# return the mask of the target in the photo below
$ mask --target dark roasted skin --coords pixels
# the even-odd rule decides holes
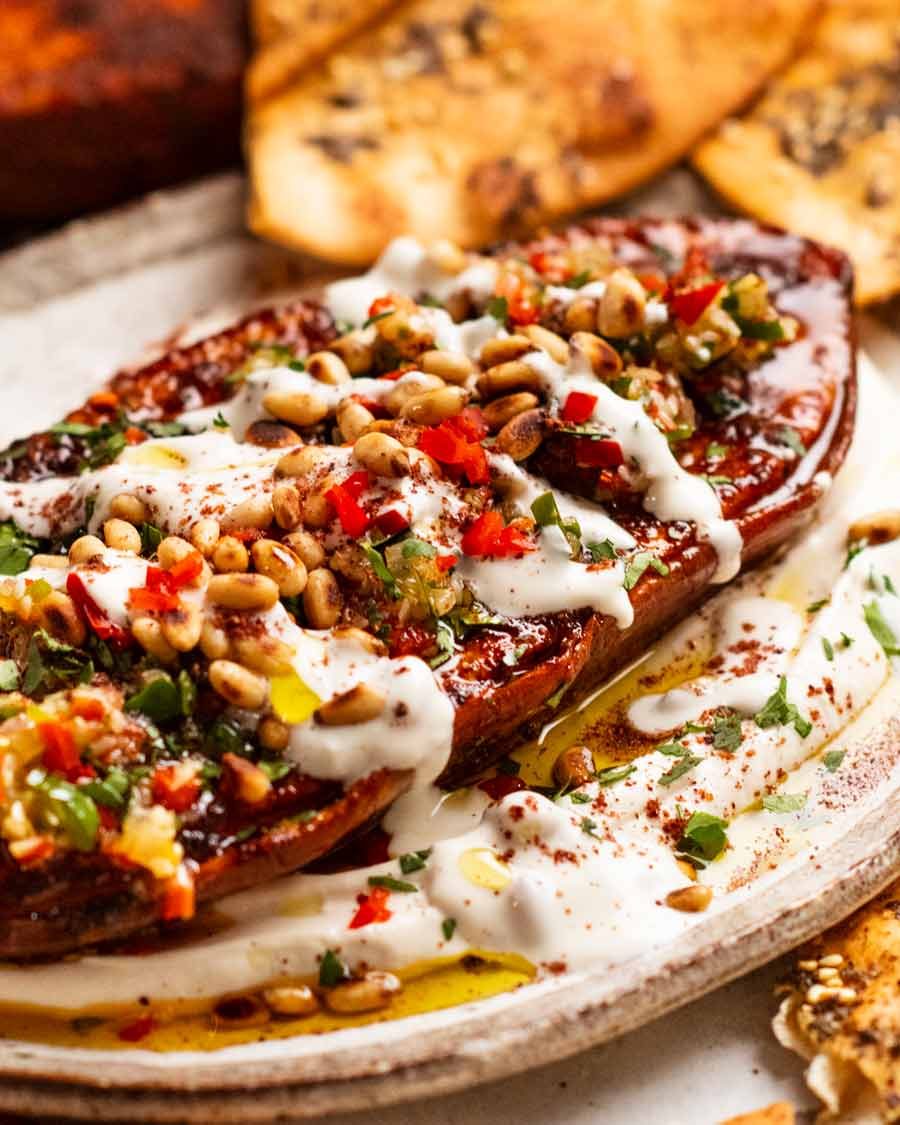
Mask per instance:
[[[496,251],[538,261],[595,239],[607,240],[637,274],[673,274],[701,254],[712,273],[725,280],[753,272],[766,277],[775,307],[800,320],[798,340],[781,347],[764,375],[712,362],[688,382],[697,427],[675,446],[682,466],[713,478],[726,517],[737,521],[743,538],[742,565],[751,565],[775,549],[809,519],[822,490],[814,475],[838,471],[851,439],[855,404],[849,269],[842,255],[800,239],[737,222],[688,222],[677,224],[599,220],[532,244]],[[622,631],[611,618],[577,607],[556,615],[489,623],[466,633],[452,670],[435,672],[456,708],[452,754],[439,783],[451,788],[475,777],[557,711],[561,690],[568,705],[641,654],[656,637],[695,609],[711,592],[717,552],[687,524],[669,525],[667,537],[655,538],[660,526],[641,507],[640,496],[577,466],[572,434],[550,421],[546,439],[529,461],[529,468],[559,487],[601,500],[609,513],[669,568],[666,575],[648,571],[630,592],[636,619]],[[382,771],[348,790],[293,774],[275,784],[269,805],[253,812],[254,836],[236,840],[248,814],[225,797],[188,821],[181,840],[196,869],[197,898],[204,902],[319,859],[377,816],[409,785],[410,775]],[[0,847],[0,953],[6,956],[52,954],[126,934],[159,917],[160,901],[152,880],[113,866],[100,855],[66,856],[37,868],[21,869]],[[337,333],[328,313],[316,302],[302,302],[279,311],[255,314],[232,329],[189,348],[174,349],[146,368],[117,375],[109,384],[116,397],[96,395],[69,420],[95,425],[106,421],[150,431],[185,410],[222,401],[233,391],[226,378],[262,346],[286,348],[296,357],[328,345]],[[43,434],[18,444],[2,463],[5,479],[19,481],[76,472],[88,451],[78,436]],[[433,637],[422,629],[402,629],[388,622],[389,650],[433,653]],[[791,459],[777,454],[779,435],[788,425],[810,453]],[[675,230],[685,255],[665,269],[659,242]],[[360,624],[356,592],[347,590],[347,623]],[[321,430],[301,433],[305,441],[330,440]],[[278,426],[271,424],[264,439],[279,444]],[[708,457],[712,444],[727,448],[724,456]]]

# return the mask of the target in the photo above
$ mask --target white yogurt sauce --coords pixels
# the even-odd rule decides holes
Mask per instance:
[[[682,743],[702,759],[668,788],[659,781],[675,760],[652,752],[636,761],[634,773],[611,787],[592,784],[556,802],[522,791],[486,808],[483,794],[447,798],[428,786],[445,764],[452,737],[453,709],[423,661],[376,657],[355,643],[293,625],[280,605],[262,617],[266,630],[294,645],[296,672],[322,700],[366,680],[388,699],[382,716],[354,728],[323,728],[308,720],[293,726],[288,755],[315,776],[352,780],[384,765],[417,772],[416,789],[386,818],[396,853],[430,845],[425,869],[404,877],[419,890],[390,896],[391,920],[348,930],[368,874],[399,874],[396,863],[332,876],[294,875],[226,900],[217,906],[235,925],[200,945],[133,957],[84,957],[77,963],[0,968],[0,1003],[43,1003],[71,1010],[138,1000],[207,997],[257,986],[278,976],[313,974],[325,949],[335,949],[348,963],[395,967],[476,947],[519,952],[550,971],[599,964],[612,966],[675,937],[698,919],[665,906],[665,895],[686,882],[662,825],[678,804],[730,819],[828,743],[863,709],[890,675],[889,662],[863,619],[863,606],[875,603],[900,637],[900,602],[871,571],[890,575],[900,588],[900,543],[865,551],[841,574],[842,542],[850,513],[833,494],[831,518],[785,561],[721,594],[703,612],[721,665],[681,688],[639,701],[630,710],[635,726],[665,735],[726,705],[741,715],[743,741],[732,755],[717,753],[688,733]],[[92,526],[97,526],[110,497],[126,488],[139,493],[173,530],[202,515],[202,481],[229,505],[272,484],[272,453],[236,444],[270,389],[309,389],[309,375],[281,368],[252,374],[237,397],[221,408],[231,430],[143,444],[114,465],[69,481],[2,487],[0,514],[41,535],[61,512],[76,527],[86,495],[99,497]],[[574,362],[563,368],[536,352],[527,358],[557,402],[573,389],[598,396],[595,420],[609,430],[648,481],[646,509],[662,520],[691,520],[719,552],[718,580],[728,579],[738,566],[741,542],[707,483],[683,471],[640,405],[617,397]],[[572,562],[565,538],[554,527],[541,532],[538,551],[515,560],[462,560],[459,572],[493,611],[531,614],[588,604],[628,625],[632,608],[622,586],[621,562],[594,568]],[[398,240],[370,274],[328,288],[334,315],[360,324],[372,300],[390,290],[448,295],[462,286],[484,295],[494,288],[489,262],[448,281],[411,240]],[[833,592],[828,606],[811,616],[779,599],[775,587],[816,542],[815,568],[803,579]],[[598,507],[557,492],[561,514],[579,519],[586,538],[609,539],[625,550],[633,543]],[[141,583],[141,560],[131,560],[114,580],[83,572],[92,594],[110,615],[120,620],[128,585]],[[426,537],[453,498],[434,488],[399,490],[415,532]],[[789,724],[761,729],[753,719],[785,676],[787,700],[814,724],[805,738]],[[526,510],[542,485],[505,458],[492,456],[492,472],[510,502]],[[386,393],[377,380],[354,380],[353,393]],[[479,348],[480,322],[456,328],[472,337],[465,350]],[[844,633],[854,640],[828,658],[822,639],[836,642]],[[900,478],[897,465],[877,481],[883,491]],[[66,571],[29,572],[59,585]],[[345,391],[315,383],[315,391],[337,400]],[[447,918],[457,923],[451,940],[443,935]],[[350,449],[333,452],[352,469]],[[677,653],[677,631],[667,650]]]

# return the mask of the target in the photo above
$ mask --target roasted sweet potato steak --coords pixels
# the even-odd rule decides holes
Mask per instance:
[[[411,784],[455,785],[474,778],[557,708],[597,686],[736,572],[772,550],[801,526],[842,462],[853,428],[855,389],[849,270],[844,256],[800,238],[745,222],[597,220],[530,244],[504,246],[483,257],[398,242],[370,276],[332,286],[323,298],[253,315],[232,329],[118,376],[63,423],[12,446],[1,457],[6,523],[0,534],[4,655],[0,768],[4,784],[0,852],[0,952],[8,956],[54,954],[192,913],[195,904],[308,864],[375,819]]]

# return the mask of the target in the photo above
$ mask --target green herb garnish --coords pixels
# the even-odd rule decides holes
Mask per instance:
[[[800,810],[807,803],[807,794],[772,794],[763,797],[761,803],[764,810],[775,813],[786,813]]]
[[[401,893],[416,893],[420,889],[414,884],[385,875],[386,876],[370,876],[367,881],[369,886],[374,887],[378,887]]]
[[[637,584],[648,568],[652,568],[658,575],[665,576],[669,575],[669,567],[652,553],[645,551],[641,551],[636,554],[626,563],[623,584],[625,590],[630,591]]]
[[[804,739],[812,729],[812,723],[800,713],[796,705],[788,702],[786,697],[787,687],[787,680],[785,676],[781,676],[777,690],[771,695],[762,708],[754,717],[756,723],[762,730],[775,726],[792,724],[796,732]]]

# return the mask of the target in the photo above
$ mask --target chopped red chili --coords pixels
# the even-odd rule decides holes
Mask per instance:
[[[422,431],[417,447],[442,465],[458,468],[473,485],[487,484],[490,478],[486,454],[478,439],[472,440],[468,435],[478,432],[480,416],[469,415],[465,417],[459,415],[460,422],[450,419]]]
[[[386,888],[375,887],[366,895],[357,896],[358,907],[348,926],[351,929],[358,929],[370,924],[387,922],[392,916],[392,912],[387,906],[390,892]]]
[[[598,400],[597,396],[578,391],[571,391],[567,397],[563,405],[560,417],[564,421],[576,424],[587,422],[591,417]]]
[[[94,776],[95,771],[89,766],[82,762],[72,731],[68,726],[59,722],[47,722],[38,724],[38,731],[43,744],[42,761],[49,771],[60,774],[69,781],[73,782],[84,776]]]
[[[575,464],[582,467],[616,468],[624,463],[624,458],[621,446],[617,441],[606,439],[576,438],[574,445]]]
[[[365,533],[371,522],[370,517],[359,504],[353,493],[360,494],[363,488],[357,488],[356,483],[351,483],[355,477],[368,474],[355,474],[343,484],[337,484],[328,489],[325,495],[334,508],[345,533],[352,538],[359,538]]]
[[[458,556],[451,554],[447,555],[437,555],[434,562],[440,571],[447,571],[453,568],[458,563]]]
[[[201,783],[196,774],[186,777],[186,771],[179,765],[157,766],[151,781],[151,791],[154,802],[174,812],[181,813],[190,809],[201,792]]]
[[[118,647],[127,647],[131,642],[131,635],[128,630],[111,622],[107,615],[96,604],[90,595],[82,579],[78,574],[70,573],[67,579],[66,588],[69,595],[98,637]]]
[[[379,531],[386,536],[392,536],[404,531],[409,527],[409,523],[407,519],[402,513],[395,509],[388,509],[375,516],[374,522]]]
[[[715,281],[697,288],[675,293],[669,298],[669,304],[672,311],[678,319],[688,326],[693,325],[712,302],[725,284],[721,281]]]
[[[514,557],[535,550],[536,546],[531,537],[520,527],[513,525],[505,526],[501,512],[489,508],[479,516],[466,530],[462,538],[461,545],[464,554],[472,557],[505,558]]]
[[[182,863],[178,868],[175,875],[166,883],[160,910],[160,918],[164,921],[188,920],[194,916],[196,905],[196,890],[192,872]]]

